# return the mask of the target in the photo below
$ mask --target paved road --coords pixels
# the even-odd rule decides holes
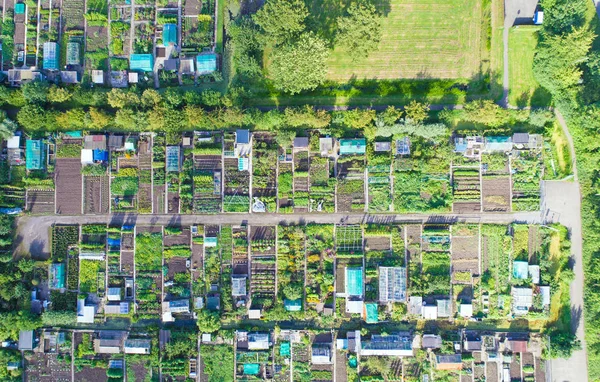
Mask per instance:
[[[229,224],[236,225],[244,223],[252,225],[271,225],[295,223],[316,223],[325,224],[346,223],[350,224],[367,223],[378,223],[382,224],[399,223],[450,223],[454,222],[507,224],[515,221],[534,224],[538,224],[542,221],[540,212],[523,212],[498,214],[489,213],[457,214],[346,214],[342,213],[324,214],[247,214],[193,215],[149,215],[127,214],[93,215],[62,216],[58,215],[46,216],[23,216],[18,219],[18,231],[16,241],[16,253],[30,253],[35,258],[47,258],[50,251],[48,238],[52,224],[86,224],[101,223],[119,225],[182,225],[205,224]]]

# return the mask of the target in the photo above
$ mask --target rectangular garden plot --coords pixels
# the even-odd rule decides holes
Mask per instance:
[[[337,173],[338,178],[337,193],[337,212],[357,212],[364,211],[365,205],[365,187],[364,183],[365,167],[363,156],[353,156],[338,159],[337,166],[338,166]]]
[[[309,174],[309,170],[310,166],[309,161],[309,151],[305,149],[295,149],[293,153],[293,180],[294,202],[294,212],[309,212],[309,189],[310,185]]]
[[[307,271],[306,281],[307,305],[311,308],[315,309],[318,313],[322,312],[323,308],[333,308],[333,295],[335,278],[334,275],[334,262],[335,258],[334,249],[334,225],[307,225],[306,230],[306,236],[307,240],[306,247],[307,263],[306,267]]]
[[[453,170],[453,197],[454,201],[453,208],[453,212],[458,213],[481,212],[481,194],[480,173],[479,169],[469,168],[455,168]]]
[[[234,351],[232,345],[222,344],[208,344],[204,343],[200,345],[200,358],[201,362],[200,371],[200,381],[209,381],[211,380],[227,382],[233,382],[234,358]]]
[[[108,176],[83,176],[84,188],[84,214],[105,214],[109,212],[109,207],[110,193]]]
[[[392,186],[390,174],[392,161],[390,152],[381,152],[375,153],[368,151],[368,176],[367,180],[368,184],[368,209],[372,212],[389,212],[392,207]]]
[[[311,154],[310,161],[309,177],[310,183],[310,212],[335,212],[335,187],[336,181],[333,175],[334,171],[334,167],[332,161],[328,158],[321,157],[316,154]]]
[[[196,331],[181,329],[172,329],[170,332],[170,338],[168,344],[161,353],[160,365],[163,377],[168,380],[184,380],[189,376],[190,370],[190,362],[196,363],[198,355],[198,343],[197,338],[198,334]]]
[[[276,212],[277,190],[276,181],[277,183],[277,168],[273,165],[277,163],[277,156],[278,152],[276,143],[273,136],[263,133],[255,133],[253,136],[253,145],[254,143],[252,162],[252,196],[254,200],[252,212]]]
[[[53,214],[55,211],[55,206],[54,202],[55,198],[55,190],[50,190],[38,189],[38,187],[35,189],[27,189],[26,194],[26,210],[34,214]]]
[[[193,161],[193,209],[194,213],[217,213],[221,212],[222,196],[222,176],[223,172],[222,165],[222,136],[219,134],[212,134],[208,135],[198,135],[194,136]]]
[[[304,307],[305,273],[305,233],[302,226],[279,226],[277,236],[277,288],[279,296],[277,302],[283,302],[287,311],[292,311],[291,305]]]
[[[251,227],[251,236],[252,234],[250,265],[250,293],[253,307],[267,309],[273,306],[276,287],[275,283],[276,277],[276,248],[275,244],[277,227]]]
[[[482,186],[481,190],[482,196],[482,210],[485,212],[509,212],[511,199],[511,183],[508,158],[503,154],[492,154],[488,155],[483,155],[481,160],[482,178]]]
[[[191,241],[191,232],[189,227],[164,227],[163,248],[164,265],[167,273],[163,275],[163,297],[165,301],[185,300],[189,300],[191,296],[191,275],[189,271],[188,262],[191,256],[191,251],[190,247]]]
[[[520,151],[517,156],[513,158],[511,162],[512,176],[512,205],[513,211],[532,211],[539,210],[540,206],[540,182],[543,176],[543,163],[540,153],[533,151]]]
[[[166,180],[165,155],[166,149],[165,145],[166,141],[164,135],[158,134],[153,136],[152,143],[152,206],[154,214],[160,214],[165,213],[166,202],[165,195],[166,190],[165,188]]]
[[[278,212],[283,213],[289,213],[293,212],[294,201],[293,200],[294,196],[293,185],[294,180],[293,177],[293,162],[286,162],[279,160],[278,165],[278,179],[277,183],[278,203]]]
[[[138,304],[137,313],[140,318],[158,318],[162,300],[162,293],[161,289],[162,281],[162,252],[163,240],[161,231],[161,227],[136,227],[135,260],[136,300]]]
[[[81,147],[77,145],[77,157],[64,158],[60,157],[61,148],[58,149],[59,157],[56,161],[55,171],[56,183],[56,214],[70,215],[81,214],[82,210],[82,186],[81,163],[79,156]]]
[[[503,225],[488,225],[486,224],[481,226],[481,250],[482,256],[481,260],[482,278],[481,289],[482,299],[483,303],[482,310],[489,318],[501,317],[505,316],[510,308],[509,303],[502,303],[510,298],[509,277],[512,246],[512,239],[508,234],[508,227]],[[485,303],[486,298],[489,302]]]

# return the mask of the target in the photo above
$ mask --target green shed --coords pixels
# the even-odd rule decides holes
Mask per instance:
[[[18,3],[16,4],[15,5],[15,14],[24,14],[26,9],[26,7],[24,3]]]

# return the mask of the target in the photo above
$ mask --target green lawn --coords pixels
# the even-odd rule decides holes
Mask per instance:
[[[547,91],[539,86],[533,75],[532,69],[534,54],[538,39],[538,27],[530,26],[521,26],[510,29],[509,38],[509,104],[517,106],[548,106],[551,101],[551,96]]]
[[[485,18],[481,0],[377,0],[384,14],[382,22],[382,37],[377,49],[366,58],[338,49],[334,50],[328,63],[329,68],[328,77],[333,80],[344,81],[352,78],[365,79],[428,78],[472,78],[479,73],[482,60],[487,57],[487,44],[482,44],[482,38],[485,31],[483,26],[489,23],[489,12]]]

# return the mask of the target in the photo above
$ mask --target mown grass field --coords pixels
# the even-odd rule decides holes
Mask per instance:
[[[534,77],[532,69],[534,55],[538,40],[538,35],[539,27],[531,26],[521,26],[512,28],[509,33],[509,104],[522,107],[529,106],[549,106],[551,99],[550,94],[538,84]]]
[[[334,50],[328,62],[328,77],[332,80],[343,81],[351,79],[443,78],[472,78],[480,72],[482,61],[488,49],[482,42],[489,23],[489,15],[484,15],[482,0],[378,0],[385,16],[382,20],[382,37],[377,49],[365,57],[339,49]]]

